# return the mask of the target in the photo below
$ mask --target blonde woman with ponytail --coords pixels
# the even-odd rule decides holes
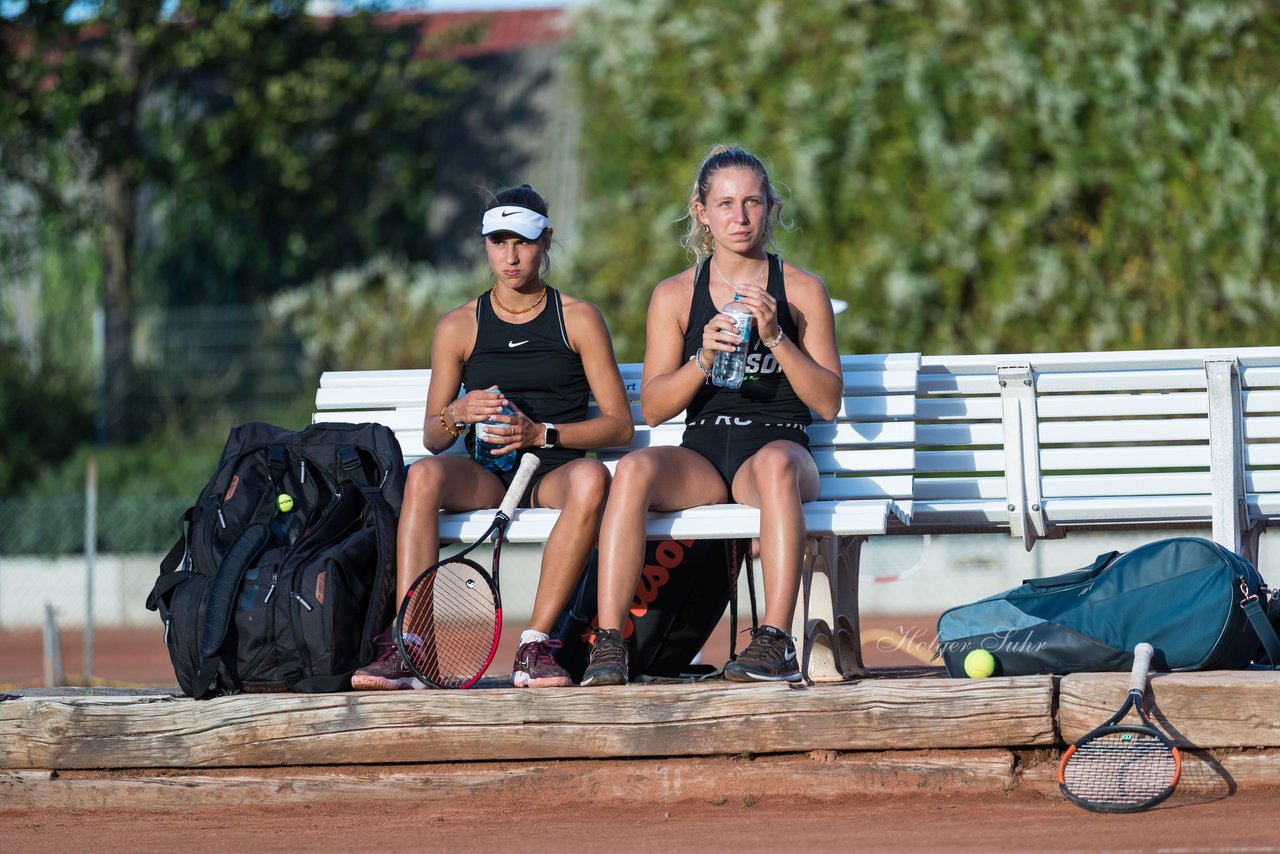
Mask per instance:
[[[600,529],[598,622],[591,659],[581,684],[588,686],[625,684],[629,678],[626,620],[643,563],[645,511],[674,511],[707,504],[735,502],[761,508],[760,557],[764,578],[765,617],[746,650],[725,668],[725,678],[740,682],[794,681],[800,678],[794,642],[789,632],[798,595],[805,540],[801,503],[818,497],[819,482],[806,431],[814,412],[824,421],[834,418],[840,406],[843,383],[830,299],[823,281],[769,251],[783,205],[760,158],[739,147],[715,146],[699,166],[689,199],[689,227],[683,241],[696,258],[694,265],[656,285],[648,308],[641,402],[645,421],[654,426],[685,411],[686,427],[681,446],[651,447],[628,453],[617,466]],[[710,383],[716,353],[735,347],[734,322],[718,308],[735,300],[753,315],[744,382],[735,390]]]

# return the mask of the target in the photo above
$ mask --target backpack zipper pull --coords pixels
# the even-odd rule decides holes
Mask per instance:
[[[223,529],[227,529],[227,524],[226,524],[222,509],[222,500],[220,497],[216,506],[217,514],[220,524]]]
[[[308,612],[313,611],[313,607],[296,591],[291,594],[293,598],[297,600]]]
[[[264,599],[264,604],[270,601],[277,588],[277,581],[278,571],[273,571],[271,584]]]
[[[167,644],[169,636],[171,620],[168,616],[164,620],[164,625],[163,642]]]
[[[306,480],[306,461],[305,454],[300,454],[300,482],[305,484]]]

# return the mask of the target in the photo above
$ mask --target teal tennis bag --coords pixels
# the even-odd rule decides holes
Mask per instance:
[[[996,660],[996,675],[1061,674],[1078,672],[1130,670],[1133,648],[1144,640],[1154,647],[1152,670],[1240,669],[1265,656],[1273,665],[1280,660],[1280,642],[1272,625],[1280,608],[1253,565],[1227,548],[1200,537],[1178,537],[1150,543],[1126,553],[1112,552],[1102,555],[1089,567],[1058,576],[1026,580],[1017,588],[943,612],[938,621],[938,650],[951,677],[965,676],[964,659],[973,649],[986,649]]]

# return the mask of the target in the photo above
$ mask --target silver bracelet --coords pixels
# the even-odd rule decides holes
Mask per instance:
[[[768,349],[773,349],[779,344],[780,344],[784,337],[784,333],[780,327],[778,333],[774,338],[767,340],[761,339],[761,344]]]
[[[694,355],[690,359],[704,376],[704,382],[711,380],[712,375],[711,371],[705,368],[701,360],[701,356],[703,352],[703,348],[700,347]]]

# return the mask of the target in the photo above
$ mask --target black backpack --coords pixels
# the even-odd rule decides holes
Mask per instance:
[[[396,527],[406,477],[401,449],[391,429],[379,424],[319,423],[297,431],[253,421],[232,429],[212,479],[181,518],[183,534],[161,564],[160,575],[147,599],[147,607],[160,613],[179,686],[189,696],[200,699],[235,691],[330,691],[350,689],[350,673],[373,659],[373,637],[390,623],[394,608]]]

